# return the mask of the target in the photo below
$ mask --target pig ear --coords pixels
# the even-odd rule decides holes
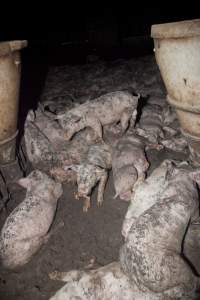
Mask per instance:
[[[190,172],[189,176],[199,185],[200,188],[200,169]]]
[[[33,122],[35,121],[36,115],[34,111],[33,110],[29,110],[28,114],[27,115],[27,120]]]
[[[22,178],[18,180],[17,183],[21,186],[27,189],[27,188],[29,184],[29,178]]]

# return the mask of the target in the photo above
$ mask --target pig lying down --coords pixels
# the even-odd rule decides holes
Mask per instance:
[[[160,165],[160,166],[156,168],[148,178],[139,186],[137,188],[132,196],[131,201],[124,219],[122,229],[122,234],[126,240],[126,238],[130,229],[132,225],[141,214],[152,206],[159,201],[164,189],[165,189],[168,184],[167,180],[167,176],[169,172],[173,167],[172,161],[168,160],[164,160]]]
[[[75,270],[67,272],[53,272],[49,275],[51,280],[59,280],[67,282],[50,300],[157,300],[162,299],[154,295],[146,295],[138,290],[136,287],[134,288],[129,278],[122,272],[119,262],[114,262],[98,269],[89,271],[81,271]]]
[[[66,132],[66,139],[69,140],[72,138],[75,133],[87,127],[91,127],[96,134],[96,138],[102,139],[103,135],[102,126],[110,124],[119,122],[120,120],[122,132],[125,132],[129,124],[129,120],[134,125],[137,113],[137,108],[138,100],[140,96],[134,96],[129,92],[121,91],[117,91],[110,93],[100,96],[100,97],[90,101],[88,101],[64,113],[57,116],[60,125]]]
[[[53,221],[56,210],[58,198],[62,195],[62,188],[61,184],[56,182],[48,176],[40,171],[35,170],[27,176],[29,177],[23,178],[18,181],[20,185],[27,189],[26,196],[24,200],[14,209],[8,217],[2,229],[0,237],[0,253],[1,263],[7,268],[13,269],[21,266],[27,263],[31,259],[32,255],[36,253],[43,243],[47,241],[49,229]]]
[[[165,137],[162,128],[163,126],[162,109],[159,105],[153,104],[148,104],[143,108],[141,116],[136,126],[136,133],[140,136],[144,137],[149,143],[154,144],[159,144],[160,139]]]
[[[116,142],[113,148],[112,158],[112,162],[113,180],[116,193],[115,197],[119,196],[121,200],[129,201],[133,192],[137,185],[144,181],[149,164],[145,156],[144,145],[141,140],[138,136],[133,134],[125,135]]]
[[[141,291],[164,295],[162,299],[194,299],[197,288],[200,287],[200,279],[194,274],[192,269],[182,255],[182,250],[188,226],[199,217],[199,198],[196,183],[200,183],[200,170],[192,171],[186,168],[174,166],[169,162],[165,162],[156,170],[151,175],[143,184],[139,186],[134,195],[128,212],[130,224],[127,231],[127,215],[125,220],[126,224],[126,230],[122,229],[125,236],[125,243],[122,247],[120,253],[120,261],[122,268],[132,282],[134,282]],[[164,177],[167,182],[163,185]]]

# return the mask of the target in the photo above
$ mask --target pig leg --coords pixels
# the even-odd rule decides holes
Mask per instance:
[[[90,204],[91,201],[90,196],[84,195],[81,194],[80,196],[78,192],[75,192],[74,195],[75,199],[78,200],[81,198],[83,198],[83,203],[84,201],[83,208],[83,212],[87,212],[91,205]]]
[[[85,122],[86,126],[91,127],[95,132],[97,141],[98,140],[102,140],[103,133],[102,129],[102,125],[100,121],[100,120],[96,119],[98,118],[93,116],[94,115],[88,114],[87,114],[85,118]]]
[[[143,163],[144,165],[143,169],[141,169],[140,165],[140,161],[138,161],[138,167],[136,163],[135,167],[137,171],[137,180],[134,185],[133,187],[133,191],[132,189],[133,193],[137,188],[137,187],[143,183],[146,177],[146,171],[149,167],[149,162],[145,159]]]
[[[135,192],[135,191],[138,187],[139,186],[144,182],[145,178],[146,177],[144,172],[142,172],[137,169],[136,168],[137,174],[137,179],[135,183],[132,188],[132,197],[134,196]]]
[[[138,178],[133,187],[132,191],[134,192],[137,188],[137,187],[143,183],[145,179],[145,175],[143,172],[142,175],[141,173],[139,177],[138,175]]]
[[[134,127],[135,125],[136,120],[137,116],[137,109],[133,109],[135,110],[133,111],[130,119],[130,127]]]
[[[100,170],[98,176],[99,174],[100,178],[98,189],[97,202],[98,207],[100,207],[102,205],[103,201],[103,197],[106,183],[108,178],[108,174],[106,170]]]
[[[84,199],[83,212],[87,212],[91,205],[91,200],[90,196],[84,196]]]
[[[121,116],[120,120],[122,132],[123,133],[126,131],[129,125],[129,121],[131,118],[131,116],[132,112],[131,114],[130,109],[125,109],[127,110],[124,110]]]

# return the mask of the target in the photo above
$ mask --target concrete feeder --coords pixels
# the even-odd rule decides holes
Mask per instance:
[[[6,42],[1,42],[0,45],[0,164],[5,164],[14,161],[15,159],[16,138],[18,133],[17,128],[18,113],[19,95],[21,68],[20,50],[27,46],[27,41],[10,41]]]
[[[190,157],[195,165],[200,165],[200,19],[191,20],[171,23],[152,25],[151,30],[151,36],[154,40],[155,54],[156,60],[168,93],[167,100],[171,105],[175,107],[178,118],[181,126],[182,132],[187,138],[190,151]]]

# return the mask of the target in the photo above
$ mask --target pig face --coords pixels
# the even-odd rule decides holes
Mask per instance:
[[[80,165],[79,171],[77,174],[78,193],[79,196],[89,195],[91,193],[92,189],[95,185],[97,181],[96,173],[95,170],[96,170],[95,166],[94,166],[90,164],[82,164],[84,165]]]
[[[113,174],[113,175],[115,186],[116,193],[115,198],[118,196],[119,196],[121,200],[130,201],[133,187],[137,179],[137,171],[133,165],[123,166],[120,170],[118,170],[117,174]]]
[[[60,125],[66,132],[65,136],[67,140],[70,140],[73,135],[77,130],[76,129],[80,127],[80,125],[81,117],[73,114],[60,114],[62,115],[58,115],[57,118]]]
[[[73,165],[64,167],[65,170],[70,170],[68,169],[74,170],[77,174],[78,195],[79,197],[83,197],[88,195],[91,193],[92,189],[96,184],[98,179],[97,180],[96,168],[94,165],[86,163],[84,165],[84,163],[80,165]]]

